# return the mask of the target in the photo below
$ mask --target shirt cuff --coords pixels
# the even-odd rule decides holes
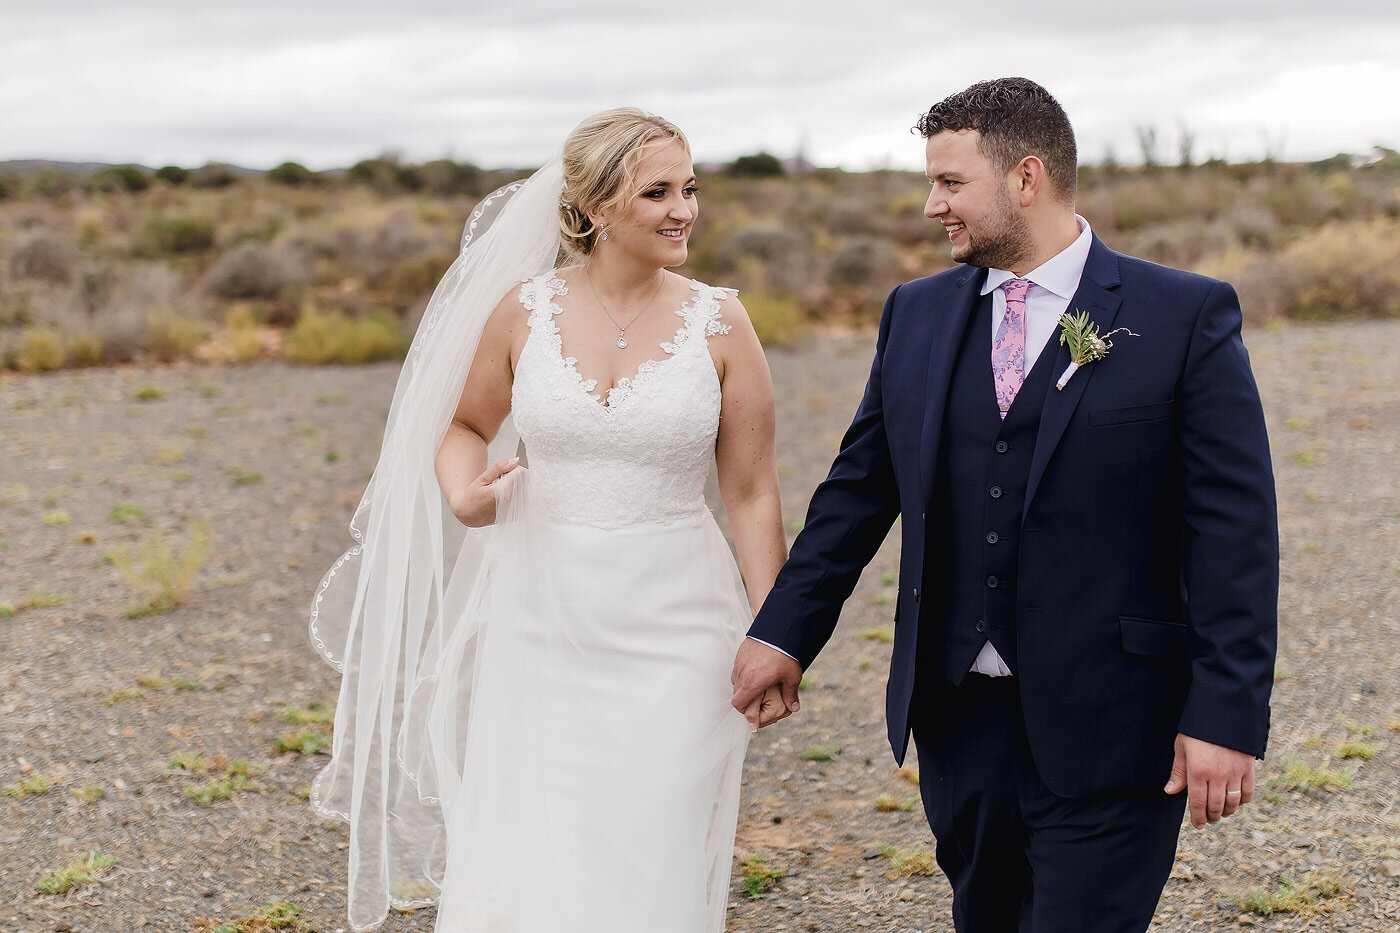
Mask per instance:
[[[752,640],[775,650],[796,661],[797,659],[792,655],[777,646],[752,636],[745,636]]]

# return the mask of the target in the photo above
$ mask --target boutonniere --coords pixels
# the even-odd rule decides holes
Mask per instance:
[[[1110,338],[1121,331],[1131,336],[1140,336],[1125,328],[1118,328],[1100,336],[1096,323],[1091,322],[1087,313],[1077,310],[1075,314],[1063,313],[1060,319],[1060,345],[1068,345],[1071,356],[1071,362],[1056,382],[1056,390],[1062,390],[1076,371],[1082,366],[1106,357],[1113,344]]]

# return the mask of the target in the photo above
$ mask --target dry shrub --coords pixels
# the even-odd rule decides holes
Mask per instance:
[[[456,258],[456,254],[448,252],[434,252],[402,260],[391,268],[380,284],[384,299],[400,313],[404,313],[431,293],[440,279]]]
[[[211,248],[216,240],[214,226],[208,220],[178,216],[167,216],[161,213],[153,213],[147,217],[138,239],[139,249],[142,255],[153,257],[169,254],[199,253]]]
[[[899,275],[898,258],[894,248],[889,241],[881,237],[862,235],[848,238],[832,255],[827,268],[827,282],[837,289],[861,289],[874,286],[881,290],[890,288],[897,284]]]
[[[32,327],[24,332],[13,365],[19,371],[28,373],[53,371],[62,368],[67,359],[61,334],[48,328]]]
[[[804,323],[804,316],[794,299],[759,289],[742,294],[741,299],[761,343],[768,346],[782,345],[789,342],[802,331]]]
[[[1313,321],[1365,318],[1400,317],[1400,222],[1377,220],[1365,222],[1337,223],[1306,234],[1277,254],[1236,249],[1200,264],[1198,271],[1230,282],[1238,288],[1246,314],[1264,319],[1278,316]]]
[[[18,279],[32,279],[64,285],[73,280],[77,265],[77,252],[71,244],[47,234],[40,233],[31,236],[17,244],[9,256],[9,267],[11,275]]]
[[[67,341],[67,365],[74,367],[92,367],[100,365],[104,362],[104,349],[100,340],[94,335],[87,333],[79,333],[69,337]]]
[[[817,265],[815,253],[809,233],[775,223],[745,227],[730,235],[717,251],[715,267],[722,276],[739,276],[745,278],[756,269],[759,274],[758,279],[744,284],[761,287],[778,294],[797,294],[809,286]]]
[[[157,359],[167,362],[190,357],[197,346],[208,334],[208,328],[203,322],[180,316],[167,311],[155,310],[148,313],[144,348]]]
[[[407,342],[402,334],[397,320],[391,315],[381,312],[353,318],[337,310],[324,311],[308,306],[284,338],[283,346],[285,355],[291,360],[314,365],[346,363],[361,363],[398,357],[406,350]]]
[[[193,522],[188,539],[182,547],[159,528],[151,528],[135,546],[119,546],[110,552],[114,565],[127,583],[147,597],[149,607],[156,611],[166,611],[180,605],[186,600],[213,541],[212,524],[206,517]]]
[[[204,287],[211,294],[224,299],[274,299],[285,289],[303,284],[305,280],[304,262],[295,253],[256,243],[244,243],[223,256],[211,267],[204,279]]]

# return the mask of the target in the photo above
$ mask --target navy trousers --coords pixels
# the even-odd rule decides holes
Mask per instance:
[[[956,933],[1143,933],[1150,923],[1173,862],[1187,795],[1132,792],[1063,799],[1050,792],[1039,778],[1027,744],[1017,685],[1014,679],[969,674],[957,688],[940,678],[931,695],[921,690],[914,711],[914,734],[920,765],[920,789],[926,814],[937,841],[936,858],[954,889],[953,917]]]

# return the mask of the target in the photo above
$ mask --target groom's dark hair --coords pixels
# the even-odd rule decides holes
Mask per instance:
[[[1042,161],[1053,186],[1063,199],[1073,201],[1077,186],[1077,150],[1073,130],[1063,109],[1050,93],[1033,81],[1018,76],[980,82],[935,104],[919,118],[913,129],[927,139],[944,131],[976,130],[980,133],[979,148],[999,171],[1006,172],[1027,156],[1034,155]]]

